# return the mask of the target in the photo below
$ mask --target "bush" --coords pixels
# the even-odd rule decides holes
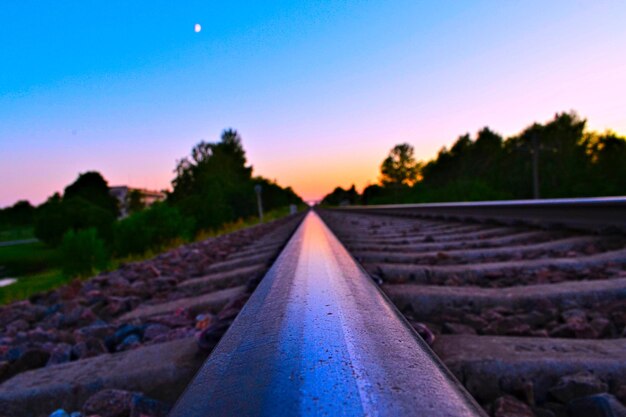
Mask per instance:
[[[193,226],[193,222],[182,216],[178,210],[164,203],[156,203],[149,208],[136,213],[116,223],[114,231],[114,250],[116,255],[124,257],[133,254],[142,254],[149,250],[159,250],[177,238],[189,239]]]
[[[79,197],[75,197],[70,199],[62,199],[58,196],[54,196],[37,209],[35,224],[35,236],[47,244],[54,246],[60,244],[66,232],[70,230],[81,230],[91,228],[96,228],[99,236],[110,242],[112,231],[112,226],[115,221],[115,216],[110,212],[86,200]]]
[[[8,228],[28,226],[33,225],[35,209],[28,201],[23,200],[16,202],[13,206],[0,209],[0,228],[6,227]]]
[[[70,229],[63,237],[61,248],[62,267],[65,274],[69,276],[79,276],[83,277],[92,275],[98,270],[105,269],[108,260],[106,254],[104,243],[99,237],[95,228],[91,228],[83,230],[75,231]]]

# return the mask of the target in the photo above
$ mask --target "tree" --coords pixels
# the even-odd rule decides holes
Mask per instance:
[[[336,187],[334,191],[323,198],[321,202],[322,205],[329,205],[333,206],[357,204],[360,200],[360,196],[356,190],[354,183],[350,188],[346,190],[341,187]]]
[[[503,137],[486,127],[478,132],[476,140],[473,142],[471,150],[471,160],[470,165],[471,175],[475,175],[479,176],[483,179],[489,181],[493,180],[492,172],[498,169],[497,164],[502,156]]]
[[[366,205],[371,204],[376,204],[376,199],[385,193],[383,187],[377,184],[371,184],[366,186],[363,191],[361,196],[361,200],[362,204]]]
[[[586,131],[586,121],[574,112],[555,113],[554,118],[544,123],[533,123],[520,133],[505,140],[498,134],[486,127],[478,132],[474,141],[469,134],[460,135],[450,148],[443,147],[436,157],[417,169],[418,181],[405,180],[410,169],[401,169],[405,165],[400,161],[412,161],[412,148],[407,144],[395,146],[381,166],[381,186],[367,186],[361,197],[362,204],[408,203],[444,201],[465,201],[532,198],[534,194],[547,198],[622,195],[626,193],[626,139],[609,131],[602,134]]]
[[[55,193],[43,204],[36,208],[34,233],[37,238],[46,243],[52,245],[58,245],[61,241],[62,237],[69,228],[64,210],[62,204],[62,199],[59,193]]]
[[[507,175],[502,177],[502,188],[512,191],[516,198],[533,198],[533,164],[535,160],[537,165],[540,194],[541,198],[553,198],[589,195],[588,176],[587,172],[589,160],[584,143],[586,120],[579,118],[577,113],[557,113],[554,118],[545,124],[534,123],[525,129],[519,134],[506,140],[503,147],[504,153],[501,164]]]
[[[172,182],[173,190],[168,196],[167,202],[178,209],[184,216],[193,219],[196,231],[207,229],[214,229],[228,222],[255,215],[257,211],[257,206],[254,185],[263,186],[263,204],[265,209],[269,210],[290,204],[301,203],[302,199],[290,189],[283,189],[274,182],[258,177],[252,178],[252,167],[248,166],[240,135],[233,128],[222,131],[220,141],[213,143],[202,141],[193,148],[190,156],[177,161],[176,176]]]
[[[33,225],[35,209],[27,200],[20,200],[12,206],[0,210],[0,227],[7,227],[24,226]]]
[[[116,198],[110,194],[110,190],[106,181],[99,172],[91,171],[79,175],[76,181],[65,188],[63,197],[66,201],[74,198],[80,198],[101,208],[110,212],[113,216],[117,217],[119,213],[118,202]]]
[[[303,203],[302,199],[289,187],[283,188],[275,182],[262,177],[255,177],[252,179],[253,185],[262,185],[262,199],[264,210],[271,210],[275,208],[285,207],[294,204],[298,205]]]
[[[228,129],[223,132],[219,142],[213,143],[201,142],[192,149],[190,158],[184,158],[178,162],[176,169],[176,178],[172,181],[173,191],[168,197],[168,201],[179,208],[183,214],[194,219],[196,226],[198,230],[217,227],[225,222],[254,214],[255,204],[253,186],[251,179],[252,168],[246,165],[245,152],[241,144],[241,138],[235,130]]]
[[[110,242],[112,238],[112,227],[118,213],[117,200],[109,194],[109,188],[106,181],[98,172],[88,172],[80,175],[76,181],[65,188],[65,192],[62,198],[57,192],[43,204],[37,208],[35,218],[35,236],[46,243],[55,246],[60,244],[65,233],[70,230],[76,231],[95,227],[100,238]]]
[[[406,142],[395,146],[381,165],[381,183],[384,185],[412,185],[417,179],[421,166],[414,158],[414,148]]]
[[[587,177],[590,182],[590,191],[587,195],[626,195],[626,138],[620,137],[613,132],[609,131],[602,134],[591,133],[586,136],[584,143],[589,161],[588,173]]]

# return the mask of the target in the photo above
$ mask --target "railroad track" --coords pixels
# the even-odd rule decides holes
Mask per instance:
[[[13,415],[38,416],[55,405],[77,410],[90,394],[107,387],[146,392],[154,398],[171,403],[178,398],[169,416],[262,415],[377,415],[537,417],[623,416],[626,388],[626,198],[524,202],[363,207],[310,211],[291,237],[299,218],[292,217],[266,236],[245,241],[215,260],[187,264],[194,257],[165,254],[176,279],[160,279],[157,293],[110,319],[119,332],[125,325],[150,326],[168,314],[181,311],[202,321],[207,310],[213,324],[193,337],[158,343],[142,334],[145,346],[20,373],[0,385],[0,415],[12,405]],[[196,344],[213,351],[206,361],[197,352]],[[135,275],[120,274],[135,285]]]
[[[576,202],[550,201],[541,205],[516,202],[496,210],[490,205],[445,206],[387,207],[310,212],[233,325],[172,411],[171,417],[221,415],[343,415],[494,416],[614,416],[625,411],[618,399],[626,386],[626,238],[623,234],[625,201],[580,200]],[[389,299],[375,289],[376,281]]]
[[[626,400],[626,237],[624,230],[626,215],[624,200],[603,201],[598,200],[556,201],[541,204],[509,203],[505,210],[498,210],[498,204],[470,205],[394,206],[321,211],[324,220],[400,311],[431,344],[433,350],[484,408],[498,415],[577,416],[620,415],[625,411],[614,399]],[[604,392],[611,395],[579,398]]]

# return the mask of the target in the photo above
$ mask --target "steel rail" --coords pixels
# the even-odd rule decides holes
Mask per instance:
[[[485,416],[484,412],[451,374],[356,262],[315,212],[310,211],[229,329],[170,413],[170,417],[320,415],[327,416]]]
[[[494,220],[506,223],[521,223],[542,226],[559,226],[588,231],[599,231],[612,230],[626,232],[626,197],[604,197],[592,198],[521,200],[445,203],[352,206],[338,207],[339,210],[353,211],[363,213],[384,214],[466,220]]]

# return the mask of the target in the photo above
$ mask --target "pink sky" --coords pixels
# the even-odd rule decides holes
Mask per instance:
[[[51,20],[44,10],[20,10],[0,18],[0,37],[7,47],[0,50],[0,61],[11,63],[0,73],[0,207],[25,198],[36,204],[73,181],[81,171],[99,170],[111,183],[158,189],[169,188],[176,160],[188,154],[193,145],[201,140],[217,141],[222,129],[232,127],[239,131],[255,174],[278,180],[281,185],[293,187],[305,200],[317,200],[337,186],[361,188],[377,180],[379,165],[391,147],[402,142],[412,143],[420,160],[432,159],[441,147],[451,145],[460,134],[475,133],[485,125],[506,136],[516,134],[534,122],[547,122],[558,112],[574,110],[587,119],[590,130],[612,130],[626,136],[626,3],[608,1],[595,3],[529,2],[457,2],[443,6],[410,2],[394,7],[386,3],[280,5],[271,8],[224,5],[210,11],[200,2],[189,9],[176,9],[138,17],[114,6],[98,11],[60,11],[50,7],[56,18]],[[102,19],[81,27],[84,12]],[[194,22],[202,22],[202,33],[193,32]],[[32,33],[23,33],[24,22],[35,28]],[[226,17],[240,16],[235,24]]]

